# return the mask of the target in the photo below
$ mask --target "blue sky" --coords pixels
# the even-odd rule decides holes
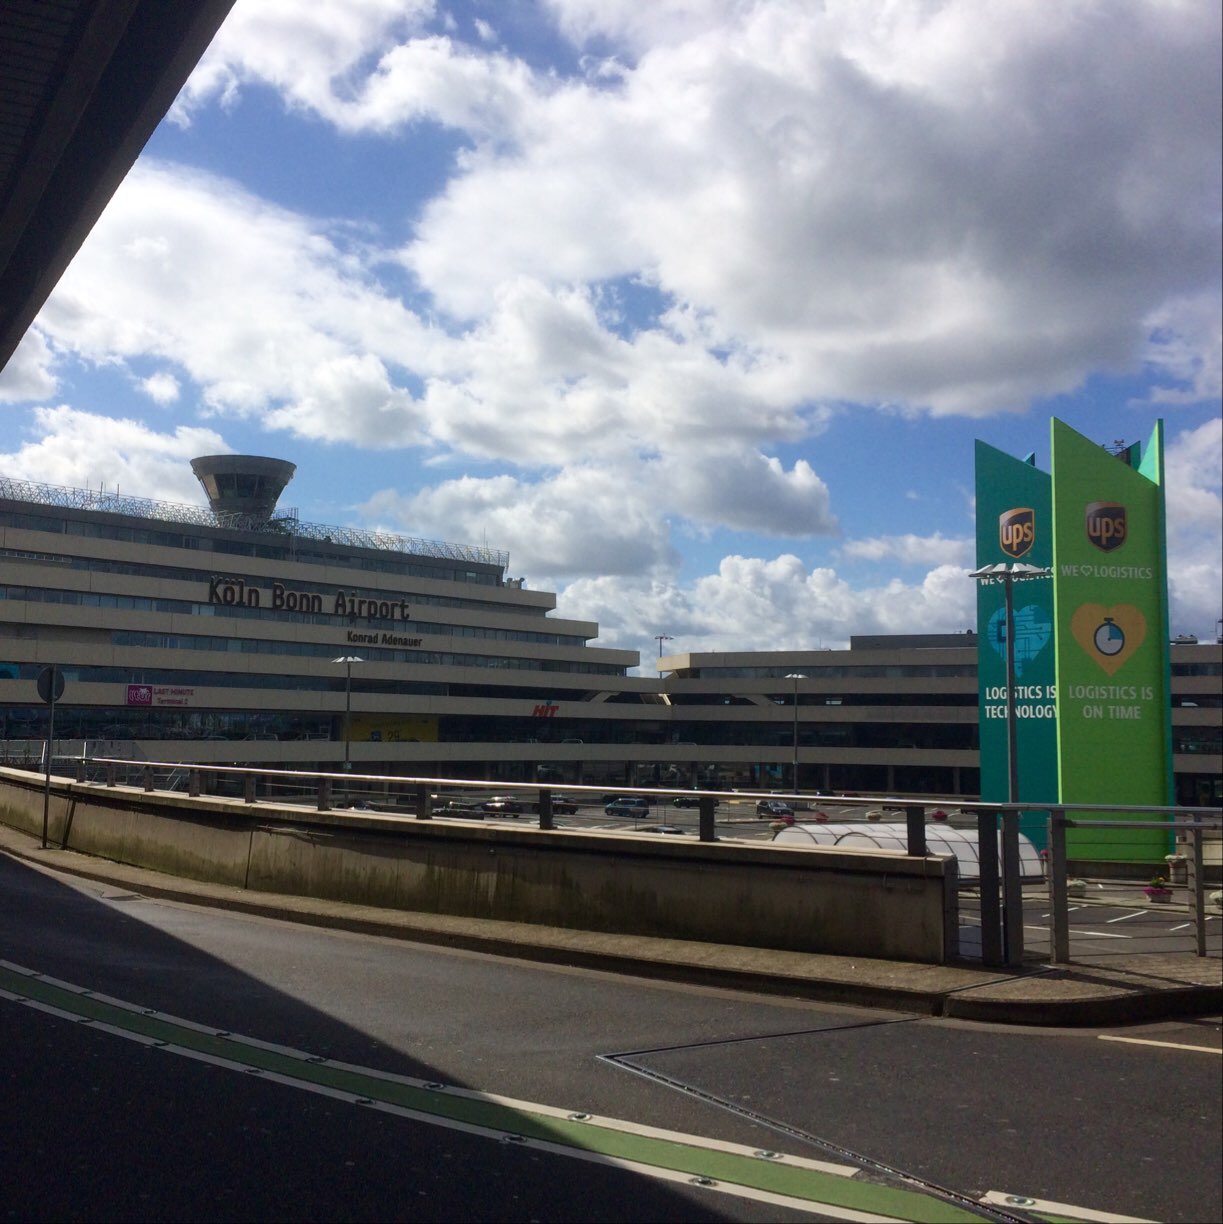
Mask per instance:
[[[972,440],[1047,463],[1051,414],[1102,444],[1145,439],[1160,416],[1168,435],[1172,629],[1212,636],[1220,612],[1220,19],[1217,5],[980,0],[875,4],[854,0],[468,0],[239,0],[216,40],[0,378],[0,407],[9,423],[0,472],[32,480],[201,502],[188,459],[224,449],[290,458],[299,470],[282,501],[310,519],[509,549],[511,573],[559,593],[562,612],[601,623],[600,643],[639,649],[648,668],[660,632],[677,651],[839,647],[854,633],[960,630],[972,624]]]

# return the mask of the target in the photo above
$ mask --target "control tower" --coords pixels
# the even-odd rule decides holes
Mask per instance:
[[[192,470],[208,495],[211,509],[216,516],[243,515],[270,520],[275,509],[278,498],[295,473],[297,465],[281,459],[251,455],[223,454],[196,458],[191,461]]]

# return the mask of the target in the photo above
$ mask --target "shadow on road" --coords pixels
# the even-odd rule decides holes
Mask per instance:
[[[4,1153],[0,1183],[5,1218],[27,1220],[551,1220],[728,1219],[708,1202],[626,1170],[566,1158],[374,1110],[253,1075],[183,1057],[0,997],[0,1130]],[[112,886],[72,886],[0,853],[0,958],[40,974],[186,1020],[329,1058],[424,1080],[445,1079],[436,1069],[139,919],[140,896]]]

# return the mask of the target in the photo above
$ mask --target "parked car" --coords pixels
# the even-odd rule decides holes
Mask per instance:
[[[642,833],[650,833],[672,835],[684,835],[687,831],[676,826],[664,824],[657,825],[642,826],[632,831]]]
[[[449,816],[470,819],[483,820],[484,812],[471,803],[457,800],[450,800],[433,808],[432,811],[435,816]]]
[[[781,801],[765,799],[757,802],[756,809],[757,818],[765,818],[780,819],[788,817],[793,821],[793,809],[787,804]]]
[[[674,796],[671,801],[672,806],[678,808],[697,808],[700,804],[700,799],[697,795],[688,796]],[[716,797],[713,801],[715,808],[720,804]]]
[[[606,804],[604,810],[606,815],[610,817],[622,817],[641,818],[649,815],[649,805],[647,799],[642,796],[622,796]]]
[[[552,809],[554,814],[576,814],[579,805],[576,800],[564,794],[554,793],[552,797]],[[540,804],[536,800],[532,805],[532,810],[538,812]]]
[[[528,801],[513,795],[492,796],[478,805],[481,811],[487,814],[495,814],[516,817],[529,809]]]

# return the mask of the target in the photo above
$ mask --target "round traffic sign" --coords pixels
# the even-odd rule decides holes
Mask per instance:
[[[37,679],[37,689],[40,697],[44,702],[49,704],[54,700],[58,701],[62,697],[65,686],[63,671],[56,666],[44,667],[39,673]]]

